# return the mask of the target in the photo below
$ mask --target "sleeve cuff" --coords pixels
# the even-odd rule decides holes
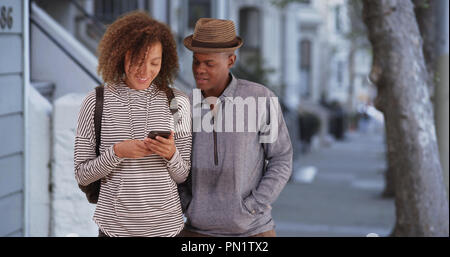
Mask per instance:
[[[113,161],[113,163],[117,164],[123,161],[126,158],[121,158],[117,156],[114,150],[114,145],[112,145],[107,151],[108,155],[110,156],[112,161]]]
[[[170,160],[166,160],[166,162],[169,166],[173,166],[172,165],[177,163],[180,159],[181,157],[179,152],[177,148],[171,159]]]

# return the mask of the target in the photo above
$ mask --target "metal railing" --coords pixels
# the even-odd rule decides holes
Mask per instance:
[[[91,78],[98,84],[102,83],[97,77],[75,58],[73,54],[72,54],[61,44],[57,41],[55,37],[54,37],[34,19],[30,16],[31,23],[33,24],[48,38],[66,55]],[[77,0],[69,0],[70,3],[78,10],[82,17],[81,19],[87,20],[89,25],[90,23],[96,31],[98,38],[101,38],[106,31],[107,25],[102,22],[99,18],[94,15],[90,14]],[[176,79],[179,83],[183,84],[187,88],[194,88],[194,86],[185,79],[181,74],[177,74]]]
[[[74,0],[69,0],[69,1],[81,14],[83,19],[88,20],[90,25],[91,23],[97,32],[97,36],[101,37],[104,33],[106,30],[107,26],[99,19],[94,15],[88,13],[84,8],[78,1]]]
[[[55,37],[51,35],[51,33],[44,28],[39,22],[35,20],[31,14],[30,16],[30,20],[31,24],[35,25],[38,30],[39,30],[53,43],[72,61],[85,73],[93,80],[98,84],[102,84],[102,82],[97,78],[95,74],[94,74],[85,67],[78,59],[74,57],[75,56],[59,42],[57,41]]]

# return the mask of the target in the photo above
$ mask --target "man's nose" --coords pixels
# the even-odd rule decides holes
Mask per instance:
[[[204,65],[200,64],[198,65],[194,65],[194,73],[198,74],[202,74],[206,72],[205,67],[204,69]]]

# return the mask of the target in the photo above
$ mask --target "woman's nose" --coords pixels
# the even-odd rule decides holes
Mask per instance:
[[[153,72],[153,70],[149,68],[148,67],[147,65],[143,65],[139,70],[138,68],[137,74],[142,77],[145,77],[152,74]]]

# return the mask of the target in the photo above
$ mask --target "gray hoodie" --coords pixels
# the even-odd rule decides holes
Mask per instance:
[[[271,214],[271,204],[275,201],[291,175],[292,169],[292,147],[287,128],[278,101],[271,105],[269,100],[256,108],[257,117],[265,117],[270,126],[257,125],[255,130],[250,129],[248,120],[250,108],[246,107],[243,118],[238,107],[232,113],[233,132],[227,132],[225,121],[229,122],[224,117],[233,109],[227,109],[227,105],[237,106],[233,99],[254,99],[257,104],[259,99],[276,97],[273,92],[260,84],[238,79],[231,75],[232,79],[230,83],[219,98],[218,113],[222,115],[222,123],[217,116],[210,115],[211,124],[216,123],[215,128],[212,132],[202,127],[200,120],[204,121],[209,110],[207,102],[199,92],[195,92],[190,96],[193,118],[193,145],[191,173],[187,181],[179,186],[179,190],[184,213],[187,219],[186,228],[192,231],[213,236],[249,236],[274,229],[274,223]],[[237,132],[237,123],[239,119],[244,121],[244,132]],[[273,142],[267,143],[267,134],[271,134]]]

